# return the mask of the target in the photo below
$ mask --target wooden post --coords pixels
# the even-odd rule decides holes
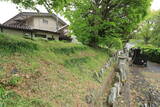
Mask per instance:
[[[31,33],[31,39],[33,40],[34,39],[34,35],[32,31]]]
[[[1,32],[3,33],[3,28],[1,28]]]
[[[52,40],[54,40],[53,34],[52,36]]]
[[[31,31],[31,40],[33,35]]]
[[[56,12],[56,28],[58,32],[59,26],[58,14]]]
[[[46,35],[46,40],[48,40],[48,35]]]

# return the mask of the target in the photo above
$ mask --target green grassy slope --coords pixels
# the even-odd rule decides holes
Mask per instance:
[[[59,106],[66,107],[64,106],[74,107],[80,105],[86,106],[85,101],[85,97],[88,93],[94,89],[98,88],[100,85],[94,78],[94,73],[100,70],[107,58],[107,52],[103,50],[96,50],[83,45],[53,41],[47,41],[39,39],[32,40],[23,38],[24,37],[12,35],[0,34],[0,107],[45,107],[61,107]]]

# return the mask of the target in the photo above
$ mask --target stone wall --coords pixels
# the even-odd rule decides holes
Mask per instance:
[[[99,72],[95,72],[95,74],[94,76],[96,80],[100,83],[101,83],[101,87],[100,85],[99,89],[95,90],[88,95],[87,95],[85,99],[86,99],[86,103],[88,103],[88,107],[119,107],[116,104],[118,97],[122,96],[121,95],[121,90],[123,85],[126,84],[128,72],[129,70],[129,64],[128,58],[126,53],[123,53],[123,51],[119,51],[121,52],[117,52],[117,54],[113,55],[113,57],[106,61],[106,62]]]
[[[114,81],[113,86],[110,91],[110,93],[107,99],[107,105],[109,106],[116,107],[115,104],[117,99],[120,95],[122,86],[126,83],[127,79],[127,72],[129,71],[128,58],[124,56],[127,56],[122,53],[121,53],[117,56],[118,60],[118,69],[114,72],[116,72],[115,80]]]
[[[86,103],[88,103],[88,107],[103,107],[104,105],[104,100],[106,103],[106,95],[107,97],[110,90],[110,86],[111,87],[114,80],[115,74],[115,70],[118,60],[117,62],[117,57],[113,57],[108,60],[107,58],[107,60],[103,67],[97,72],[96,71],[94,77],[97,81],[98,82],[102,85],[97,89],[96,88],[93,92],[89,92],[89,96],[88,94],[85,99],[86,99]]]

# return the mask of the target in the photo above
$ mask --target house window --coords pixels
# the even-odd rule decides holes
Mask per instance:
[[[43,18],[43,23],[48,24],[48,20],[44,19]]]
[[[46,38],[48,36],[41,34],[35,34],[35,38],[36,37]]]
[[[56,40],[53,38],[48,38],[48,40]]]

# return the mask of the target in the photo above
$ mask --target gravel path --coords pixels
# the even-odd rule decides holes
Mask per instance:
[[[160,65],[158,64],[149,62],[148,65],[148,67],[137,66],[133,65],[134,66],[130,67],[130,71],[128,75],[128,80],[122,89],[122,95],[118,100],[118,107],[160,107]]]

